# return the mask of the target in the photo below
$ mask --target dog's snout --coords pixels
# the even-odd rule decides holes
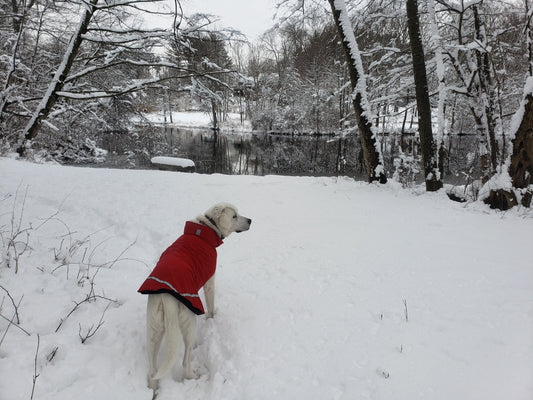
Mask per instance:
[[[250,227],[252,220],[249,218],[245,217],[241,217],[241,224],[240,229],[236,230],[236,232],[240,232],[247,231]]]

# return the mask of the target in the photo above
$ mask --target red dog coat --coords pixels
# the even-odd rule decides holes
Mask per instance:
[[[198,291],[215,273],[217,256],[216,247],[220,246],[223,242],[215,231],[207,226],[188,221],[185,226],[183,235],[176,240],[171,246],[164,251],[154,269],[138,290],[141,294],[170,293],[197,315],[205,313]]]

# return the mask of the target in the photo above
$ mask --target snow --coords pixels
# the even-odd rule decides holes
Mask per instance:
[[[452,399],[529,400],[533,397],[533,278],[531,243],[533,220],[532,211],[518,207],[506,213],[493,211],[480,202],[461,204],[449,201],[443,191],[428,194],[419,189],[406,191],[393,182],[386,185],[368,184],[345,178],[260,177],[187,174],[172,172],[93,169],[34,164],[0,157],[0,230],[4,243],[17,232],[29,228],[18,236],[19,272],[0,265],[0,314],[11,320],[15,312],[9,295],[18,308],[21,329],[0,318],[0,386],[2,399],[29,399],[36,374],[34,399],[151,399],[151,392],[146,386],[147,361],[144,351],[146,297],[136,292],[165,248],[181,234],[185,220],[194,217],[219,200],[235,202],[242,214],[253,219],[250,231],[230,236],[218,250],[216,317],[210,320],[199,317],[199,342],[193,353],[193,367],[202,374],[200,380],[184,381],[180,361],[162,382],[158,399],[303,399],[448,400]],[[94,335],[80,342],[92,326]]]
[[[160,164],[165,165],[176,166],[182,168],[186,168],[195,167],[194,161],[193,161],[189,159],[173,157],[167,157],[159,156],[157,157],[153,157],[151,160],[152,164]]]
[[[212,126],[211,116],[207,113],[196,111],[172,111],[172,118],[173,124],[170,124],[170,117],[168,113],[152,113],[143,115],[150,121],[155,124],[167,124],[172,126],[188,128],[208,128]],[[251,131],[251,126],[250,121],[244,121],[244,125],[240,123],[240,115],[237,113],[228,113],[225,121],[218,121],[223,131],[232,130]]]

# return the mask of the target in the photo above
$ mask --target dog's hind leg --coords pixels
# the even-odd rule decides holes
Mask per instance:
[[[180,304],[179,323],[183,338],[185,348],[183,362],[183,366],[186,379],[197,379],[199,376],[192,371],[191,362],[191,354],[197,338],[197,323],[195,314],[188,309],[184,305]]]
[[[179,351],[180,339],[180,329],[178,323],[179,306],[182,305],[172,295],[165,293],[157,295],[161,297],[161,304],[162,308],[164,333],[165,333],[166,348],[165,355],[161,364],[153,376],[153,380],[159,380],[170,370],[174,363]]]
[[[162,339],[164,334],[164,319],[163,306],[159,296],[157,295],[148,295],[147,312],[147,339],[146,346],[149,364],[148,383],[148,387],[154,390],[154,396],[158,386],[158,381],[154,377],[157,367],[157,357]]]

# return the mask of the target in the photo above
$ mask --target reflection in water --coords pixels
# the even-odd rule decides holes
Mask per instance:
[[[170,156],[188,158],[196,163],[196,172],[207,173],[269,175],[270,174],[301,176],[348,176],[362,180],[366,179],[361,148],[358,137],[354,135],[340,136],[297,136],[261,133],[238,134],[215,132],[209,129],[173,128],[159,128],[153,131],[140,129],[132,134],[106,135],[102,138],[101,146],[110,152],[110,156],[102,166],[124,168],[151,168],[150,158],[154,156]],[[479,137],[473,136],[447,136],[445,140],[446,156],[444,162],[445,174],[444,181],[454,183],[461,183],[479,177],[479,161],[478,157]],[[412,173],[419,167],[419,139],[413,135],[385,135],[380,138],[385,165],[389,176],[400,170],[415,176],[415,181],[422,182],[422,175]]]
[[[259,133],[240,135],[214,132],[210,130],[200,129],[167,128],[165,133],[168,149],[166,154],[192,159],[196,163],[198,173],[244,174],[263,175],[271,174],[307,176],[349,176],[364,180],[366,176],[359,139],[354,135],[342,136],[296,136]],[[448,181],[459,181],[464,182],[463,175],[476,176],[476,153],[478,138],[474,136],[447,136],[445,142],[447,156],[445,160],[445,175]],[[419,156],[419,139],[412,135],[387,135],[380,138],[386,168],[391,176],[400,158],[400,154],[413,156],[416,160]]]

